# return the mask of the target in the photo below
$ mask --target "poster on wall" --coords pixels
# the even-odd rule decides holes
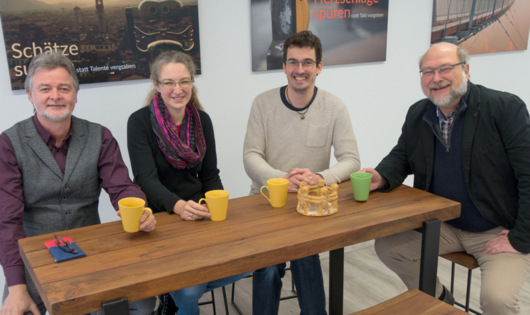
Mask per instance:
[[[198,0],[18,0],[1,0],[0,5],[0,12],[12,90],[23,89],[28,66],[34,56],[41,53],[59,52],[70,58],[74,64],[81,83],[106,82],[149,78],[149,63],[162,51],[173,49],[186,52],[193,57],[200,73],[200,54],[198,8]]]
[[[526,0],[433,0],[433,14],[431,36],[431,44],[444,41],[456,44],[468,50],[470,54],[478,54],[511,51],[526,50],[527,46],[530,27],[530,1]]]
[[[303,30],[310,30],[320,38],[323,48],[323,64],[327,66],[334,65],[386,61],[388,13],[388,0],[346,0],[342,1],[320,0],[251,0],[252,71],[257,71],[282,69],[282,55],[283,43],[288,36]]]

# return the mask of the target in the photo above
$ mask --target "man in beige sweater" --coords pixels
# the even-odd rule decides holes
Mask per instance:
[[[301,180],[311,185],[316,185],[319,179],[323,178],[327,185],[348,180],[349,174],[360,169],[360,161],[355,137],[347,108],[338,97],[315,86],[316,77],[322,71],[322,48],[319,38],[309,31],[304,31],[291,36],[285,41],[283,51],[283,69],[288,81],[288,85],[264,92],[255,98],[249,117],[244,145],[244,164],[246,172],[252,180],[251,194],[258,193],[260,188],[268,179],[281,177],[289,179],[289,192],[297,192]],[[301,314],[326,314],[326,305],[320,261],[318,255],[302,258],[291,262],[291,268],[297,290]],[[281,279],[285,272],[285,263],[255,271],[253,279],[253,314],[277,314],[282,283]],[[331,148],[338,162],[330,168]]]

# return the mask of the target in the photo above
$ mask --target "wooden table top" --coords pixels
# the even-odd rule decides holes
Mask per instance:
[[[237,274],[343,247],[365,241],[421,227],[424,221],[439,219],[444,221],[458,217],[460,213],[460,204],[407,186],[401,186],[388,193],[373,192],[367,202],[357,202],[353,199],[351,183],[347,181],[339,185],[339,213],[325,217],[307,217],[296,212],[297,195],[289,192],[286,207],[273,209],[262,195],[255,195],[230,199],[227,219],[218,223],[208,220],[196,221],[182,221],[178,216],[165,213],[155,214],[158,222],[155,232],[124,233],[120,221],[107,223],[60,232],[61,237],[72,237],[79,247],[86,253],[86,257],[56,264],[43,243],[53,238],[53,233],[19,240],[19,246],[23,259],[36,284],[49,312],[53,314],[77,314],[91,312],[101,308],[101,302],[127,297],[130,302]]]

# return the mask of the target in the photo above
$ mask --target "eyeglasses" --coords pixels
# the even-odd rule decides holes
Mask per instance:
[[[194,82],[190,79],[183,79],[182,81],[176,82],[171,80],[163,81],[156,81],[164,88],[170,90],[170,89],[174,89],[177,84],[181,87],[179,88],[189,88],[193,83]]]
[[[286,60],[286,66],[290,68],[297,68],[301,64],[303,68],[309,68],[318,63],[317,62],[317,61],[310,59],[305,59],[301,61],[299,61],[294,59],[293,59]]]
[[[70,241],[64,240],[61,236],[54,234],[55,238],[55,242],[58,247],[64,251],[68,253],[77,254],[78,252],[76,248],[72,245]]]
[[[419,71],[420,75],[421,74],[422,78],[430,79],[430,78],[434,77],[436,71],[438,71],[439,75],[442,76],[448,75],[456,66],[463,65],[465,64],[465,62],[462,62],[451,65],[445,65],[435,68],[427,68]]]

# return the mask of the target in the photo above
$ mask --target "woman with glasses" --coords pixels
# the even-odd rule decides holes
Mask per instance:
[[[146,194],[149,205],[154,212],[166,211],[171,214],[177,214],[184,220],[191,221],[209,218],[207,206],[196,203],[203,197],[205,192],[223,188],[217,163],[213,126],[209,115],[205,113],[197,97],[194,83],[195,66],[191,57],[184,53],[175,51],[167,51],[160,54],[151,65],[151,77],[154,86],[146,100],[146,106],[136,111],[129,117],[127,131],[128,149],[135,181]],[[199,314],[198,299],[206,292],[239,280],[248,274],[242,274],[169,293],[178,308],[179,315]]]

